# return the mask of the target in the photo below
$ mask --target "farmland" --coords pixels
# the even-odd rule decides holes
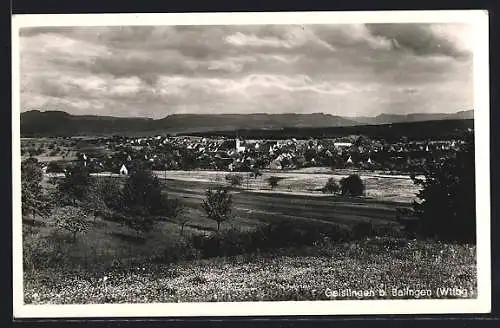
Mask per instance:
[[[244,189],[262,193],[271,191],[265,180],[269,177],[274,175],[284,178],[272,191],[278,194],[289,194],[322,197],[329,197],[322,193],[321,189],[329,178],[333,178],[339,180],[347,176],[352,173],[356,173],[360,174],[364,181],[366,186],[366,197],[375,200],[401,202],[410,202],[415,199],[415,195],[418,189],[413,183],[408,175],[389,175],[380,173],[368,172],[354,172],[346,170],[332,170],[328,168],[315,168],[315,170],[277,171],[263,171],[262,176],[255,179],[250,177],[245,173],[241,174],[244,178],[242,185]],[[225,176],[230,172],[210,171],[155,171],[158,177],[175,181],[172,185],[184,185],[189,186],[189,182],[197,182],[202,183],[194,185],[202,186],[205,183],[224,182]]]
[[[324,194],[319,190],[329,177],[339,178],[346,175],[322,174],[310,174],[280,173],[284,178],[277,187],[272,190],[267,186],[265,179],[274,173],[264,172],[263,176],[256,179],[251,178],[244,181],[242,186],[233,188],[234,215],[236,219],[232,224],[240,228],[250,228],[260,223],[280,222],[284,220],[290,220],[307,225],[314,222],[321,225],[342,224],[351,225],[361,221],[387,223],[395,220],[397,208],[408,207],[409,201],[414,199],[417,189],[408,177],[395,177],[366,175],[367,198],[349,198]],[[227,174],[223,172],[192,171],[186,172],[180,171],[154,172],[163,182],[164,189],[170,197],[182,199],[183,204],[188,207],[188,212],[184,214],[190,217],[188,226],[202,227],[211,230],[215,229],[214,222],[206,218],[201,205],[207,187],[219,184],[226,184],[223,177]],[[102,177],[111,176],[124,180],[125,176],[106,174],[98,174]]]
[[[176,245],[183,244],[188,236],[196,234],[212,234],[216,228],[215,222],[207,219],[200,205],[206,186],[217,183],[216,175],[223,172],[157,172],[163,183],[164,189],[170,196],[182,199],[188,209],[185,214],[188,221],[183,235],[179,234],[180,226],[176,221],[159,222],[146,238],[137,238],[130,230],[119,223],[97,218],[91,230],[80,236],[76,244],[71,243],[65,235],[48,224],[37,228],[25,228],[25,249],[43,248],[48,259],[55,253],[64,254],[64,262],[58,265],[58,269],[30,270],[25,271],[25,302],[33,304],[156,302],[302,300],[329,299],[323,292],[327,289],[368,289],[383,286],[388,290],[396,286],[401,288],[415,286],[433,289],[443,287],[442,282],[467,289],[470,297],[475,296],[475,247],[470,245],[457,245],[436,242],[374,239],[357,242],[311,246],[265,253],[182,261],[176,264],[164,264],[156,261]],[[234,187],[234,219],[222,225],[223,230],[249,231],[264,224],[288,221],[299,227],[317,227],[321,229],[340,225],[350,227],[360,222],[368,222],[375,226],[382,226],[395,221],[396,208],[409,205],[402,199],[395,203],[390,188],[379,188],[381,184],[391,186],[394,181],[406,181],[408,187],[406,191],[411,196],[409,180],[401,177],[366,177],[368,194],[373,190],[379,190],[379,197],[347,198],[316,193],[295,193],[288,188],[288,183],[308,181],[312,190],[324,180],[324,172],[317,176],[313,173],[288,174],[276,190],[267,190],[262,177],[254,180],[248,189]]]

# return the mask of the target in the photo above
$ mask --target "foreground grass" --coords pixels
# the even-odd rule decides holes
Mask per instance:
[[[145,264],[123,269],[109,269],[99,272],[54,268],[24,272],[24,299],[26,304],[140,303],[153,302],[266,301],[331,300],[332,291],[352,290],[357,291],[384,290],[388,293],[383,297],[379,295],[363,297],[363,299],[384,298],[415,299],[407,295],[393,296],[392,288],[428,289],[432,291],[432,296],[422,298],[436,298],[436,288],[458,288],[468,290],[467,297],[476,297],[476,259],[475,246],[446,244],[430,241],[415,241],[374,238],[360,242],[282,250],[271,254],[254,254],[241,256],[188,261],[175,264]],[[336,297],[336,299],[356,299],[356,296]]]

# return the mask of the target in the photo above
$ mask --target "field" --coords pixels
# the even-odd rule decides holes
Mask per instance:
[[[34,304],[57,303],[155,302],[281,300],[300,300],[329,299],[324,291],[329,288],[333,290],[344,289],[365,290],[383,287],[389,292],[384,298],[396,298],[389,293],[392,288],[429,288],[434,292],[439,287],[460,287],[468,290],[468,297],[475,297],[475,247],[471,245],[459,245],[401,239],[376,238],[353,242],[316,244],[311,246],[226,257],[204,258],[194,255],[192,260],[182,260],[175,264],[161,262],[164,256],[184,256],[186,239],[193,234],[213,234],[218,225],[206,217],[200,204],[208,185],[225,181],[223,172],[170,171],[157,173],[170,196],[181,198],[188,210],[184,214],[188,221],[182,235],[179,223],[174,221],[158,222],[152,232],[139,237],[129,228],[117,222],[96,218],[90,230],[78,236],[76,243],[71,242],[69,236],[48,224],[37,227],[24,226],[24,260],[46,268],[42,270],[25,268],[25,302]],[[347,172],[336,175],[318,168],[318,172],[264,172],[264,176],[232,189],[234,206],[233,219],[222,224],[223,231],[233,229],[248,231],[267,223],[289,222],[298,227],[316,227],[320,229],[336,226],[352,227],[361,222],[368,222],[375,227],[394,223],[398,207],[407,207],[414,196],[415,189],[408,177],[388,176],[371,173],[361,174],[367,186],[367,198],[348,198],[323,194],[318,190],[331,175],[339,178]],[[274,174],[285,177],[273,191],[266,185],[265,178]]]
[[[94,145],[88,141],[93,139],[75,138],[68,140],[57,138],[51,138],[48,137],[44,138],[21,138],[21,150],[23,151],[21,155],[21,160],[24,160],[32,156],[36,158],[40,162],[48,163],[53,161],[60,162],[71,162],[75,160],[78,151],[86,151],[89,153],[101,153],[106,151],[105,147]]]
[[[25,281],[25,302],[35,304],[102,303],[193,302],[264,301],[285,301],[347,299],[396,299],[476,297],[475,272],[474,258],[476,248],[457,245],[445,245],[422,242],[412,242],[392,246],[373,240],[355,245],[345,244],[323,249],[302,249],[300,254],[253,255],[184,262],[174,265],[146,264],[130,267],[128,271],[111,270],[99,273],[81,272],[64,273],[59,270],[52,270],[34,274]],[[459,288],[462,294],[451,296],[438,296],[437,288]],[[362,296],[358,294],[333,297],[332,291],[349,291],[361,292],[374,291],[374,295]],[[407,289],[430,291],[431,294],[417,296],[403,293]],[[403,294],[394,294],[394,288],[398,289]],[[386,291],[385,295],[380,294],[380,290]]]
[[[396,217],[397,208],[408,207],[409,203],[415,199],[415,194],[418,190],[409,178],[404,176],[391,176],[368,173],[361,175],[366,185],[366,198],[346,198],[322,193],[319,189],[323,187],[328,178],[333,177],[338,180],[348,174],[326,173],[321,169],[319,173],[297,172],[264,172],[262,176],[256,179],[250,178],[244,179],[242,186],[233,189],[233,198],[235,222],[227,223],[240,229],[251,228],[260,223],[280,222],[286,220],[301,224],[309,225],[313,223],[320,225],[352,225],[361,221],[382,224],[393,222]],[[201,205],[207,187],[220,183],[226,184],[225,177],[227,173],[214,171],[159,171],[154,173],[164,182],[165,189],[171,197],[182,199],[188,210],[184,215],[190,218],[187,225],[209,231],[216,228],[215,222],[207,219]],[[272,191],[265,180],[272,175],[276,175],[284,178]],[[97,176],[114,176],[118,178],[125,178],[119,175],[103,174]]]
[[[323,197],[329,197],[322,193],[321,189],[329,178],[333,178],[338,181],[352,173],[358,173],[363,180],[366,186],[366,197],[373,200],[388,201],[408,203],[414,200],[418,189],[408,175],[390,175],[382,173],[372,172],[355,172],[344,170],[332,170],[328,168],[308,168],[308,169],[289,171],[263,171],[262,176],[255,179],[249,177],[248,173],[233,173],[236,174],[241,174],[244,178],[242,185],[243,189],[257,191],[261,193],[271,191],[266,179],[272,175],[284,178],[272,191],[273,193]],[[225,177],[229,172],[209,171],[156,171],[157,176],[161,178],[175,180],[175,185],[187,182],[197,182],[202,183],[225,182]]]

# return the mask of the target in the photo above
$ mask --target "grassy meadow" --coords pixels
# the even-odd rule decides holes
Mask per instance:
[[[390,294],[392,288],[418,288],[434,290],[441,287],[460,287],[469,291],[468,297],[476,297],[475,246],[409,239],[403,236],[394,220],[396,208],[405,204],[371,199],[349,199],[332,196],[319,197],[269,192],[257,194],[250,190],[233,189],[234,207],[233,218],[221,225],[221,235],[235,231],[242,235],[231,241],[231,251],[221,256],[210,254],[202,247],[198,247],[192,243],[193,236],[215,236],[217,224],[206,217],[200,205],[204,190],[210,182],[177,180],[165,180],[165,189],[171,196],[181,198],[187,206],[183,216],[187,222],[182,232],[180,223],[174,220],[157,222],[151,232],[138,234],[120,222],[98,217],[89,219],[91,228],[73,241],[70,234],[55,227],[50,220],[39,220],[24,225],[23,237],[24,267],[24,300],[28,304],[112,303],[240,301],[267,301],[320,300],[333,299],[325,294],[326,290],[352,289],[357,290],[383,289],[388,291],[387,295],[374,298],[413,298],[407,296],[395,297]],[[262,250],[245,250],[245,234],[273,223],[287,222],[298,229],[317,229],[314,241]],[[341,227],[350,231],[358,231],[361,225],[365,230],[345,240],[337,240],[327,232]]]

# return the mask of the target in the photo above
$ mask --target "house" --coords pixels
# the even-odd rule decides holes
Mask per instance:
[[[334,145],[336,148],[348,148],[352,146],[352,143],[348,142],[335,142]]]
[[[239,138],[237,138],[236,141],[236,152],[241,153],[239,152],[244,152],[246,148],[244,145],[243,147]]]
[[[281,161],[277,159],[273,160],[269,165],[268,168],[270,169],[281,170],[282,168]]]
[[[125,165],[123,164],[120,169],[119,173],[122,175],[128,175],[128,171]]]

